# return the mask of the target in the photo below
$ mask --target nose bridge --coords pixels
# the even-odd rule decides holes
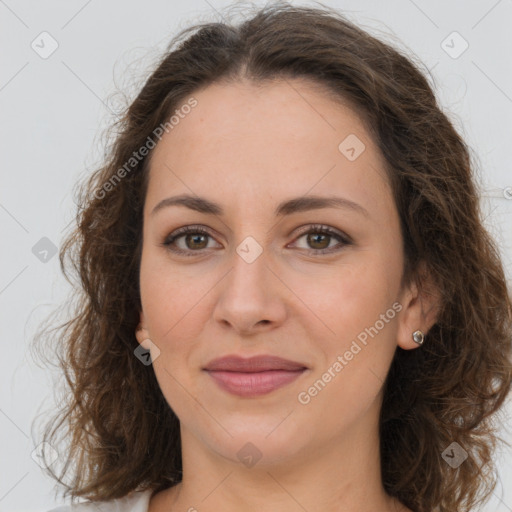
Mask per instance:
[[[236,246],[230,263],[232,269],[228,278],[229,286],[235,289],[236,292],[245,295],[258,295],[266,289],[268,289],[269,284],[268,273],[271,273],[270,267],[270,251],[269,247],[265,247],[252,236],[248,235]]]
[[[233,250],[230,260],[230,270],[226,276],[217,301],[214,316],[218,321],[231,324],[238,331],[248,331],[258,323],[277,323],[284,314],[284,305],[280,299],[279,282],[271,268],[272,261],[270,249],[262,245],[253,236],[246,236]]]
[[[271,265],[271,240],[269,237],[269,226],[265,217],[261,212],[254,215],[254,213],[261,209],[256,198],[252,197],[243,205],[239,205],[237,217],[238,221],[233,229],[233,254],[230,262],[232,278],[236,276],[236,280],[251,280],[259,275],[261,280],[265,278],[264,274],[269,271],[268,266]],[[245,197],[249,197],[248,193]]]

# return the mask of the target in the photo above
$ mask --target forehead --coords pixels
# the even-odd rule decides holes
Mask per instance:
[[[157,194],[167,191],[204,194],[233,188],[246,197],[262,194],[281,196],[283,189],[289,190],[289,195],[303,195],[313,188],[315,193],[332,192],[333,187],[355,192],[356,188],[381,188],[386,185],[383,159],[365,127],[363,120],[348,104],[333,100],[321,86],[307,81],[287,79],[261,84],[246,81],[226,84],[213,84],[192,94],[197,102],[161,140],[157,145],[151,159],[148,194]]]
[[[332,92],[319,84],[302,79],[285,79],[257,83],[245,80],[229,83],[216,83],[192,93],[198,105],[186,115],[181,117],[180,123],[172,128],[172,138],[177,146],[186,138],[188,143],[195,142],[198,149],[212,145],[213,141],[229,143],[230,139],[244,139],[246,148],[253,142],[255,147],[262,139],[284,141],[292,144],[297,141],[317,144],[322,140],[338,149],[336,142],[342,137],[351,133],[358,134],[362,138],[369,138],[361,117],[349,104],[340,97],[335,100]],[[164,135],[164,139],[171,139],[170,132]],[[172,146],[172,140],[166,141]]]

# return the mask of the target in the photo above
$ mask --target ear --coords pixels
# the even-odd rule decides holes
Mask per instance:
[[[441,304],[441,295],[440,291],[434,282],[423,261],[419,266],[416,280],[412,279],[411,283],[405,285],[402,291],[400,303],[402,304],[403,308],[399,318],[399,324],[397,338],[397,344],[403,349],[408,350],[420,347],[413,341],[412,334],[417,330],[421,330],[428,341],[427,333],[437,320]]]
[[[146,349],[149,350],[150,348],[150,342],[151,342],[148,329],[147,328],[145,320],[144,313],[140,311],[140,321],[135,333],[137,341]]]

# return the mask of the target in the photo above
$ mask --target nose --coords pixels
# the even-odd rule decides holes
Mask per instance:
[[[232,328],[241,336],[248,336],[267,330],[272,330],[283,323],[286,313],[286,294],[290,292],[273,268],[265,250],[252,261],[241,252],[242,256],[237,252],[233,250],[232,264],[225,278],[219,283],[218,296],[213,315],[215,321],[221,324],[224,329]]]

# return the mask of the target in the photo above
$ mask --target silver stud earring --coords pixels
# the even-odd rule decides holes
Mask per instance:
[[[425,337],[423,332],[420,330],[416,330],[412,335],[413,341],[419,345],[422,345],[424,341]]]

